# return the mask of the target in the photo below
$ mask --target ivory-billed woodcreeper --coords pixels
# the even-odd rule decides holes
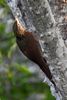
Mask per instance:
[[[19,22],[17,18],[16,19],[16,20],[13,26],[13,30],[16,37],[16,41],[19,47],[19,48],[25,56],[29,58],[30,60],[34,62],[38,65],[39,65],[39,66],[41,69],[46,75],[49,79],[54,85],[55,87],[55,84],[53,80],[52,79],[52,75],[50,71],[49,67],[45,58],[43,58],[41,48],[39,42],[35,37],[33,33],[26,30]]]

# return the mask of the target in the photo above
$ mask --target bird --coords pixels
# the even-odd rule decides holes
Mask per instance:
[[[51,82],[52,83],[53,83],[56,88],[56,85],[54,81],[53,82],[53,77],[51,72],[49,68],[49,64],[48,66],[46,59],[43,57],[41,47],[39,43],[39,40],[35,37],[34,33],[30,32],[22,25],[21,24],[18,19],[19,18],[15,18],[15,21],[13,25],[13,29],[16,39],[17,44],[22,53],[29,59],[38,65],[40,68],[48,78]]]

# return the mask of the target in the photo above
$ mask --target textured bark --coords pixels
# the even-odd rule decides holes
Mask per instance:
[[[41,38],[43,44],[42,49],[44,53],[44,55],[48,61],[50,65],[50,68],[53,74],[55,82],[56,82],[57,86],[59,89],[62,96],[62,99],[60,100],[67,100],[67,32],[66,34],[67,30],[66,28],[67,24],[66,14],[67,10],[67,4],[62,2],[59,0],[48,0],[50,1],[46,0],[20,0],[20,2],[22,3],[18,5],[19,9],[20,9],[19,12],[16,8],[16,6],[14,6],[14,8],[16,12],[14,13],[13,14],[18,16],[19,20],[23,20],[22,23],[29,31],[36,31],[36,32]],[[15,0],[17,1],[15,3],[16,5],[19,0]],[[21,11],[22,14],[20,14],[20,11]],[[60,99],[55,99],[58,100]],[[13,1],[14,3],[14,0]],[[9,5],[10,7],[10,4]]]

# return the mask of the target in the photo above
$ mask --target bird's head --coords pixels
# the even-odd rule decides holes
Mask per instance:
[[[14,21],[13,29],[15,36],[19,35],[23,35],[25,33],[26,29],[26,28],[22,26],[18,19],[19,18],[15,18],[15,23]]]

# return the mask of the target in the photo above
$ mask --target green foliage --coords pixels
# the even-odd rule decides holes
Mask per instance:
[[[11,97],[11,100],[27,100],[27,98],[28,98],[32,95],[34,94],[39,95],[37,94],[42,95],[43,95],[43,99],[41,100],[55,100],[55,99],[52,95],[51,97],[51,93],[47,84],[43,83],[37,79],[39,78],[37,77],[35,77],[34,74],[32,74],[28,68],[24,65],[14,64],[10,65],[12,66],[6,65],[8,66],[9,66],[9,67],[6,72],[4,72],[5,77],[4,78],[2,73],[0,76],[0,98],[3,100],[10,100]],[[32,79],[34,78],[34,80],[32,83]],[[39,81],[34,81],[37,80]],[[7,90],[6,88],[7,86]]]
[[[0,0],[0,6],[6,7],[7,5],[5,0]]]
[[[8,56],[9,58],[12,54],[12,53],[16,46],[15,41],[15,39],[9,39],[11,40],[7,39],[9,41],[4,40],[6,41],[2,41],[3,39],[0,41],[0,51],[3,56]],[[7,37],[3,38],[6,39],[6,38]]]
[[[5,8],[6,13],[7,12],[10,12],[10,8],[8,6],[6,2],[6,0],[0,0],[0,6]]]
[[[0,23],[0,35],[2,35],[5,31],[5,24],[4,23]]]
[[[15,39],[13,35],[13,31],[12,33],[6,33],[5,31],[6,27],[5,23],[0,23],[0,52],[2,55],[10,57],[12,53],[12,52],[15,48],[16,46]],[[5,53],[4,51],[5,49]]]

